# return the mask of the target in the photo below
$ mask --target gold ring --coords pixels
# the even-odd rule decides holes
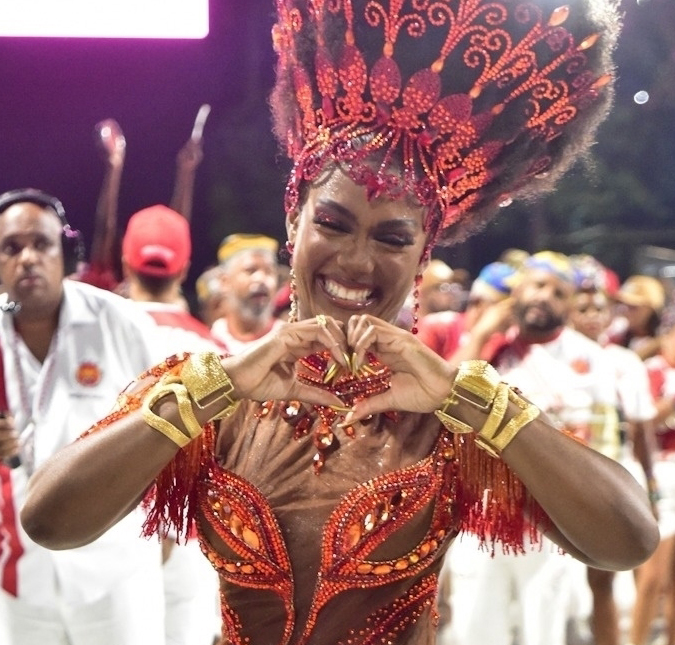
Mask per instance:
[[[323,314],[319,314],[317,315],[316,316],[316,321],[319,326],[325,328],[327,327],[327,319],[325,315]]]

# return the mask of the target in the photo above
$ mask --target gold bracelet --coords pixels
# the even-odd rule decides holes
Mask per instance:
[[[188,392],[197,407],[202,409],[223,399],[227,402],[226,407],[209,420],[221,419],[232,414],[238,402],[233,399],[231,395],[234,390],[234,385],[222,366],[220,358],[216,352],[202,352],[191,355],[181,368],[180,377]],[[208,398],[220,390],[224,390],[214,399],[207,402]]]
[[[460,363],[453,385],[452,394],[457,397],[464,400],[481,410],[486,411],[490,408],[497,393],[498,387],[501,382],[500,376],[496,369],[488,362],[481,360],[468,360]],[[473,395],[473,399],[462,394],[461,390]]]
[[[202,433],[203,429],[196,418],[192,406],[192,401],[186,388],[177,378],[178,377],[163,378],[147,392],[143,398],[143,403],[141,408],[144,421],[151,427],[163,434],[177,445],[183,447]],[[152,407],[161,399],[171,394],[176,397],[180,417],[186,429],[187,434],[179,429],[168,421],[154,413]]]
[[[502,424],[508,408],[509,398],[509,387],[504,383],[500,383],[497,388],[497,393],[493,401],[492,407],[486,421],[478,433],[476,440],[478,441],[480,437],[493,439],[499,432],[499,429]]]
[[[443,403],[441,409],[435,411],[435,415],[448,430],[454,433],[473,433],[473,428],[450,414],[449,410],[461,401],[465,401],[480,410],[486,412],[490,409],[498,392],[498,387],[500,383],[500,378],[498,373],[487,361],[475,360],[461,362],[450,393]]]
[[[540,411],[537,407],[526,401],[505,383],[501,382],[498,372],[487,361],[471,360],[460,364],[450,395],[444,401],[441,409],[435,411],[435,415],[447,429],[454,433],[473,433],[473,428],[450,414],[449,410],[462,400],[484,412],[489,412],[486,420],[475,439],[478,446],[494,457],[499,457],[505,448],[522,428],[537,417]],[[503,422],[508,410],[509,402],[518,406],[521,412],[510,420],[502,427]]]
[[[506,392],[508,397],[507,401],[515,404],[520,408],[521,412],[517,415],[509,420],[503,428],[495,427],[497,428],[489,427],[487,423],[479,432],[476,438],[477,445],[494,457],[499,457],[508,444],[512,441],[518,432],[526,425],[538,417],[540,413],[539,408],[520,397],[517,392],[510,388],[506,384],[502,384]],[[501,417],[503,421],[504,413]]]

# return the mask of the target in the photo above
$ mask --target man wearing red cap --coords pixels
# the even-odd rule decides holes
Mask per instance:
[[[168,207],[158,204],[139,211],[130,218],[122,243],[122,259],[124,275],[128,286],[128,295],[130,299],[143,303],[143,308],[148,311],[159,325],[185,330],[195,336],[194,341],[183,334],[178,336],[181,343],[188,342],[187,346],[183,344],[176,347],[174,351],[199,351],[201,343],[196,338],[205,339],[211,348],[214,340],[208,328],[188,312],[185,301],[181,293],[181,286],[185,279],[190,265],[191,245],[189,223],[183,216]]]

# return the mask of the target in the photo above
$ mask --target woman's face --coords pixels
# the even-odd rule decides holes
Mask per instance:
[[[296,277],[299,318],[304,319],[323,313],[345,322],[354,314],[368,314],[393,322],[409,293],[418,270],[426,239],[423,228],[424,208],[405,199],[393,200],[382,198],[369,200],[365,188],[355,183],[339,169],[335,169],[311,185],[300,212],[287,217],[288,237],[294,246],[293,265]]]

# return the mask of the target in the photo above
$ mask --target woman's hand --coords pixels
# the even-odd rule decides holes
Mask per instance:
[[[409,332],[375,317],[367,315],[352,316],[348,323],[346,339],[355,356],[356,368],[364,364],[366,352],[370,351],[383,363],[392,370],[391,387],[383,393],[358,402],[344,420],[346,425],[374,414],[390,410],[401,410],[415,412],[430,412],[440,407],[443,401],[450,393],[456,371],[444,360]]]
[[[347,342],[341,323],[328,316],[318,316],[298,322],[285,324],[262,341],[238,355],[223,359],[223,367],[235,386],[233,397],[237,399],[247,399],[259,401],[272,400],[298,400],[309,404],[340,407],[344,405],[337,396],[325,390],[301,383],[296,377],[295,364],[298,359],[316,352],[328,350],[335,362],[348,369]]]

